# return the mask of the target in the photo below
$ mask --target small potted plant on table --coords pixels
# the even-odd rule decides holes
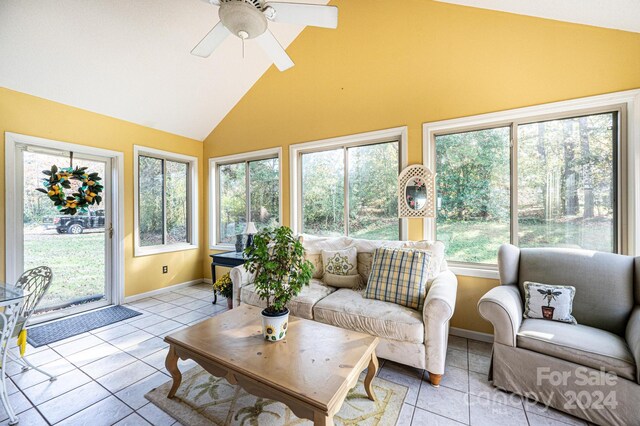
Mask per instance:
[[[233,288],[231,279],[229,273],[225,273],[223,276],[216,280],[213,284],[213,290],[218,294],[226,298],[227,304],[228,309],[233,309],[233,303],[232,296]]]
[[[257,293],[261,299],[266,301],[267,306],[262,312],[263,333],[266,340],[271,341],[280,341],[286,336],[289,312],[287,305],[294,296],[298,295],[304,285],[308,285],[313,273],[313,265],[304,258],[304,249],[301,242],[294,235],[290,228],[283,226],[276,228],[263,230],[254,236],[253,245],[245,250],[246,260],[245,267],[250,273],[255,273],[254,284]]]

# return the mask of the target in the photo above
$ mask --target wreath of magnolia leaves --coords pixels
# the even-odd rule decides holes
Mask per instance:
[[[97,173],[87,173],[87,167],[65,168],[59,168],[54,164],[50,170],[43,170],[44,177],[43,184],[44,188],[37,188],[36,190],[47,195],[59,211],[63,214],[75,215],[78,212],[86,213],[90,205],[99,205],[102,200],[101,194],[103,187],[100,183],[101,179]],[[71,188],[71,180],[76,180],[82,183],[77,192],[67,195],[64,190]]]

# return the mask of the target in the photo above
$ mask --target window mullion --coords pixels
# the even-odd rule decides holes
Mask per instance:
[[[187,240],[186,242],[190,244],[193,243],[192,232],[193,227],[192,212],[192,199],[191,201],[192,193],[192,184],[193,186],[192,178],[192,172],[190,163],[186,163],[186,214],[187,234],[186,236]]]
[[[246,225],[251,221],[251,214],[250,210],[251,202],[251,196],[249,184],[250,184],[250,172],[249,161],[245,161],[245,191],[246,205]]]
[[[518,209],[518,138],[517,134],[518,130],[518,123],[514,122],[510,125],[511,137],[511,153],[510,166],[511,170],[510,183],[511,199],[510,214],[511,212],[510,223],[511,244],[518,246],[519,242]]]
[[[216,235],[214,243],[216,245],[222,242],[221,233],[222,212],[221,199],[221,195],[222,187],[221,183],[220,164],[215,164],[215,171],[216,183],[215,194],[216,222],[214,225],[216,228]]]
[[[343,147],[344,153],[343,171],[344,175],[344,211],[344,232],[345,236],[349,236],[349,175],[348,170],[349,166],[348,151],[348,147]]]
[[[167,244],[168,237],[167,232],[167,195],[166,197],[167,189],[167,184],[166,180],[167,176],[167,161],[164,159],[162,159],[163,169],[163,190],[162,194],[163,202],[163,245]]]

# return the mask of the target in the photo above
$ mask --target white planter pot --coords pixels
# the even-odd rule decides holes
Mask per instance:
[[[262,312],[262,317],[263,333],[265,340],[273,342],[282,340],[286,337],[286,333],[288,328],[289,310],[287,309],[285,313],[276,316],[266,313],[264,309]]]

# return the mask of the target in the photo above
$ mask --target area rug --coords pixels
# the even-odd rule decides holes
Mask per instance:
[[[232,425],[288,426],[293,425],[313,425],[312,421],[296,417],[290,409],[282,403],[251,395],[238,386],[231,385],[225,379],[212,376],[198,365],[185,373],[181,384],[174,399],[166,398],[172,382],[170,381],[147,393],[145,397],[168,414],[183,424],[191,426]],[[376,377],[373,382],[373,388],[378,401],[374,402],[368,399],[363,385],[364,373],[356,385],[348,394],[340,410],[334,417],[334,424],[339,425],[391,426],[396,425],[408,388]]]
[[[79,334],[137,316],[142,314],[140,312],[118,305],[110,307],[96,310],[69,318],[40,325],[28,328],[27,341],[34,347],[38,347],[71,337]]]

